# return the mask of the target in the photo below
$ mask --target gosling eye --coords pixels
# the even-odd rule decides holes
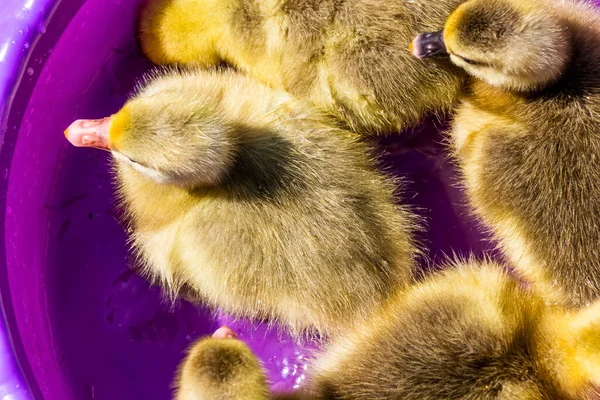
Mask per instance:
[[[462,60],[468,64],[473,65],[478,65],[479,63],[473,60],[466,58],[463,57]]]
[[[456,54],[453,55],[470,65],[477,66],[490,66],[490,64],[473,60]]]
[[[121,156],[127,161],[132,164],[136,164],[140,165],[140,163],[134,159],[129,156],[122,153],[119,153],[120,157]]]
[[[120,152],[113,151],[112,153],[116,158],[121,160],[122,161],[132,163],[130,164],[143,165],[130,157]]]

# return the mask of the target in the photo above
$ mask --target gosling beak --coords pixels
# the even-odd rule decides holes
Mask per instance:
[[[410,46],[411,51],[417,58],[423,58],[445,56],[449,55],[446,48],[443,37],[444,30],[436,32],[419,34],[413,41]]]
[[[237,334],[231,329],[226,326],[224,326],[215,331],[212,336],[213,338],[224,339],[237,339]]]
[[[109,150],[109,129],[111,121],[111,117],[106,117],[106,118],[91,120],[77,120],[70,125],[64,132],[66,138],[71,144],[77,147],[91,147],[105,150]]]

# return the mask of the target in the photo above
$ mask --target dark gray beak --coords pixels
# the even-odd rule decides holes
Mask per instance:
[[[449,55],[446,49],[443,37],[443,30],[437,32],[425,33],[418,35],[413,41],[410,46],[411,51],[416,57],[421,58],[447,56]]]

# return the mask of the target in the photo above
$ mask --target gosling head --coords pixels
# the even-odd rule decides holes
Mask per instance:
[[[126,103],[122,109],[112,116],[95,120],[78,120],[72,123],[65,132],[67,139],[74,145],[80,147],[92,147],[110,151],[119,167],[130,167],[146,178],[158,183],[192,187],[218,184],[225,176],[233,164],[233,154],[230,127],[214,108],[214,100],[218,93],[207,93],[189,84],[191,82],[173,76],[159,78],[152,82]]]
[[[494,86],[511,90],[523,91],[539,89],[557,80],[566,68],[570,57],[570,41],[567,29],[562,22],[540,3],[536,1],[502,0],[470,0],[458,7],[449,17],[442,31],[422,34],[416,37],[411,46],[414,55],[420,58],[435,56],[449,56],[452,62],[473,76],[485,81]]]
[[[269,389],[260,362],[247,346],[242,342],[236,339],[236,335],[230,328],[222,327],[215,332],[211,338],[204,338],[195,343],[190,350],[188,355],[181,365],[176,382],[176,400],[229,399],[268,399]]]

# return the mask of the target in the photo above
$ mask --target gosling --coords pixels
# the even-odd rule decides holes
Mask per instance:
[[[330,335],[352,323],[358,323],[397,289],[411,282],[416,250],[412,234],[419,222],[406,206],[396,206],[395,183],[379,171],[367,145],[358,140],[356,134],[339,129],[306,101],[296,99],[285,92],[271,89],[235,72],[196,71],[155,76],[113,116],[99,120],[78,120],[66,132],[68,140],[76,146],[96,147],[110,151],[114,160],[115,178],[122,203],[129,220],[133,246],[144,262],[146,274],[161,283],[174,297],[182,286],[207,303],[237,316],[282,323],[294,333]]]

